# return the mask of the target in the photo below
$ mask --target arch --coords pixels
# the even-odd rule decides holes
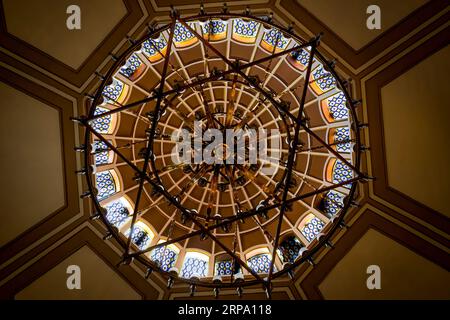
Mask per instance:
[[[300,223],[298,227],[303,236],[305,237],[307,241],[311,242],[321,231],[324,228],[325,224],[322,220],[315,216],[315,215],[311,213],[306,216],[303,219]]]
[[[269,273],[270,263],[271,259],[271,255],[269,249],[266,247],[262,247],[252,251],[247,254],[246,255],[247,259],[247,263],[250,268],[257,273]],[[276,267],[274,263],[274,271],[276,271]]]
[[[159,265],[162,270],[167,272],[173,267],[174,267],[179,254],[180,250],[175,244],[169,244],[169,245],[161,247],[156,248],[150,252],[150,259]],[[164,239],[159,239],[158,244],[167,241]]]
[[[325,179],[330,182],[336,184],[344,182],[349,180],[353,178],[353,170],[341,160],[335,158],[331,158],[328,163],[326,167],[326,174]],[[351,187],[351,183],[343,186],[348,189]]]
[[[335,190],[331,190],[324,194],[320,199],[319,197],[318,201],[317,208],[322,212],[329,218],[330,218],[338,213],[344,205],[344,201],[345,195]]]
[[[97,197],[98,201],[103,201],[112,195],[120,191],[120,181],[117,173],[115,169],[103,171],[95,173],[95,181],[98,192]]]
[[[350,128],[348,127],[339,127],[335,128],[331,128],[329,131],[328,138],[328,144],[332,144],[332,148],[339,152],[344,153],[349,153],[352,151],[351,144]]]
[[[181,277],[186,278],[190,278],[194,275],[197,275],[201,277],[208,277],[209,261],[210,257],[209,254],[204,253],[197,250],[190,250],[186,251],[181,272]]]
[[[188,30],[185,26],[178,22],[175,26],[174,33],[174,38],[173,40],[175,47],[179,48],[183,48],[188,47],[198,42],[198,40],[196,36]],[[195,25],[192,23],[188,23],[188,24],[191,28],[195,29]]]
[[[321,110],[326,120],[331,123],[348,119],[349,113],[346,103],[347,101],[343,92],[339,90],[337,93],[321,101]]]
[[[225,39],[227,36],[227,29],[228,24],[227,22],[220,19],[214,19],[212,20],[203,22],[199,22],[202,30],[202,34],[204,38],[210,41],[219,41]],[[210,29],[211,27],[211,31],[210,33]]]
[[[126,61],[126,63],[119,69],[119,73],[132,81],[135,81],[143,74],[147,67],[135,53],[133,53]]]
[[[293,263],[296,259],[300,253],[300,249],[304,246],[301,242],[295,235],[291,234],[286,236],[285,236],[282,241],[281,241],[277,250],[278,256],[279,254],[280,259],[283,263],[288,262]]]
[[[326,71],[322,64],[319,63],[317,67],[312,70],[310,78],[310,86],[316,95],[320,95],[333,89],[336,87],[336,80],[330,72]]]
[[[108,151],[108,147],[107,146],[103,141],[99,140],[95,140],[92,144],[92,149],[94,160],[94,164],[97,166],[108,164],[112,163],[114,158],[114,152],[111,150]],[[113,142],[109,140],[107,140],[111,143]],[[106,151],[101,151],[104,150]]]
[[[115,78],[114,77],[112,83],[104,87],[102,94],[106,101],[106,103],[109,103],[114,104],[114,102],[118,104],[123,104],[123,103],[127,98],[129,90],[129,86],[127,85]]]
[[[258,32],[261,24],[253,20],[247,21],[243,19],[233,19],[233,26],[232,39],[242,43],[249,44],[255,43]]]
[[[99,133],[106,134],[112,134],[115,130],[117,123],[117,114],[111,114],[96,119],[90,122],[90,124],[95,131]],[[108,109],[103,107],[97,106],[94,112],[94,115],[98,115],[106,112],[110,110]]]
[[[284,37],[282,32],[276,28],[272,28],[272,29],[265,31],[261,40],[260,45],[260,46],[266,50],[270,53],[272,53],[275,48],[275,53],[279,52],[285,49],[291,40],[285,37]]]
[[[131,236],[131,242],[135,245],[141,250],[143,250],[149,246],[156,233],[154,231],[152,227],[147,223],[141,220],[139,220],[135,222],[132,235]],[[129,237],[130,235],[131,227],[125,232],[124,236]]]
[[[106,217],[110,224],[118,228],[125,224],[128,219],[133,211],[133,207],[129,201],[123,196],[116,200],[110,202],[106,204],[105,208],[107,211]]]
[[[143,52],[147,59],[152,63],[156,62],[160,60],[164,57],[167,50],[167,42],[161,32],[159,36],[160,37],[153,39],[148,39],[143,42],[141,48],[141,52]]]

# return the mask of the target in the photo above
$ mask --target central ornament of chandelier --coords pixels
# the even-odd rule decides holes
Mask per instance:
[[[206,13],[202,7],[199,15],[183,17],[173,8],[170,23],[149,28],[149,33],[137,41],[129,38],[130,46],[120,57],[113,56],[114,64],[101,79],[101,84],[91,102],[88,115],[73,119],[86,128],[85,144],[75,149],[84,152],[86,167],[78,172],[85,175],[89,189],[82,197],[92,197],[95,212],[91,218],[100,220],[108,230],[104,240],[114,240],[123,250],[122,264],[136,263],[146,269],[146,278],[155,270],[167,278],[169,288],[177,281],[190,283],[191,295],[200,286],[213,288],[217,297],[221,287],[235,287],[240,296],[246,286],[261,284],[270,298],[273,280],[286,274],[293,277],[295,268],[306,261],[314,265],[314,255],[325,246],[332,247],[330,237],[343,223],[344,215],[354,203],[357,181],[369,179],[359,169],[361,147],[355,105],[347,90],[350,82],[341,80],[334,69],[335,63],[326,59],[319,51],[320,35],[306,41],[295,34],[292,25],[286,28],[276,23],[271,16],[253,16],[248,8],[243,14],[232,13],[225,7],[220,13]]]

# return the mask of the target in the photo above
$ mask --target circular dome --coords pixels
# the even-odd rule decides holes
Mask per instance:
[[[168,277],[170,287],[175,280],[211,287],[239,287],[259,283],[269,288],[271,280],[293,270],[299,264],[311,259],[319,248],[326,244],[351,204],[357,181],[363,177],[359,171],[359,136],[353,103],[345,86],[334,70],[334,63],[325,60],[319,50],[320,36],[306,41],[295,35],[291,28],[285,28],[273,22],[271,17],[260,17],[227,13],[205,14],[181,19],[174,10],[171,23],[150,30],[149,34],[138,41],[131,40],[131,47],[117,59],[105,76],[92,102],[88,116],[78,120],[86,127],[86,144],[87,181],[97,214],[108,230],[107,239],[114,238],[124,250],[123,261],[129,263],[133,258],[149,270],[157,270]]]

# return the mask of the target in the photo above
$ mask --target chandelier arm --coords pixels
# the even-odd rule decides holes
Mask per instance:
[[[243,78],[250,83],[252,83],[251,78],[244,73],[235,63],[233,63],[228,59],[219,51],[187,24],[183,19],[179,18],[180,23],[199,39],[205,46],[207,46],[227,64],[231,67],[230,73],[236,72]],[[271,101],[274,106],[279,110],[281,110],[287,115],[295,122],[297,121],[296,117],[286,108],[282,106],[277,102],[273,98],[273,97],[264,90],[256,83],[252,85]]]
[[[332,147],[333,144],[328,144],[309,128],[305,124],[301,123],[302,128],[310,135],[314,137],[319,143],[335,156],[342,161],[356,173],[360,176],[364,176],[364,174],[346,159],[338,152],[333,148]]]
[[[308,87],[306,84],[303,88],[303,90],[298,113],[296,123],[293,140],[293,145],[290,146],[291,150],[288,160],[286,168],[287,172],[284,182],[282,200],[281,199],[282,204],[280,209],[278,225],[277,226],[272,253],[272,257],[269,266],[268,280],[268,285],[270,286],[272,278],[274,262],[277,248],[279,243],[279,239],[281,231],[281,227],[283,220],[284,215],[287,207],[286,201],[289,190],[289,186],[292,175],[292,169],[296,155],[296,151],[299,140],[299,133],[302,121],[303,114],[304,108],[307,92]],[[305,77],[305,83],[307,82],[310,76],[313,62],[314,55],[316,50],[317,43],[314,43],[311,48],[308,66]]]
[[[145,152],[144,163],[141,172],[142,175],[146,175],[146,173],[148,166],[153,147],[153,142],[156,128],[158,123],[158,119],[160,112],[161,104],[163,97],[162,95],[166,79],[167,74],[167,70],[171,53],[172,45],[176,23],[173,17],[170,29],[170,35],[168,41],[168,47],[161,76],[161,80],[160,85],[158,89],[158,96],[155,108],[154,116],[152,120],[152,125],[150,130],[149,139]],[[139,206],[142,195],[144,183],[145,179],[141,175],[139,182],[139,186],[136,197],[135,206],[130,228],[130,233],[128,238],[126,247],[125,256],[129,254],[131,244],[131,240],[133,235],[135,223],[137,218],[137,214],[139,211]]]
[[[165,91],[162,95],[165,97],[169,95],[177,93],[186,89],[191,89],[194,87],[213,81],[218,80],[226,75],[234,73],[235,71],[232,67],[230,70],[224,71],[219,74],[204,78],[198,80],[184,85],[179,86],[179,88]],[[267,61],[307,47],[311,45],[312,41],[302,45],[293,47],[277,53],[242,65],[236,68],[240,70],[244,70],[253,66],[263,63]],[[106,116],[121,112],[148,102],[155,100],[158,96],[151,96],[128,104],[101,114],[88,117],[89,122],[90,121]]]
[[[260,213],[266,211],[278,208],[282,203],[276,203],[265,207],[260,209],[253,209],[239,215],[233,216],[225,220],[214,225],[210,226],[205,230],[211,231],[241,219],[245,219],[251,217]],[[350,183],[356,182],[362,179],[362,177],[355,177],[355,178],[321,188],[315,190],[308,193],[291,198],[286,200],[287,205],[288,204],[332,190]],[[140,251],[130,254],[130,258],[132,256],[134,257],[143,254],[147,253],[155,248],[174,243],[179,242],[192,237],[199,235],[204,231],[198,230],[188,234],[175,238],[169,241],[160,243]]]

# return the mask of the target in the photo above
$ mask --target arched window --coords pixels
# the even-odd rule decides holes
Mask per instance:
[[[159,247],[151,251],[150,255],[150,259],[159,265],[161,269],[165,271],[169,271],[174,266],[177,259],[178,258],[179,250],[175,245],[171,244],[170,245]],[[166,242],[164,240],[160,240],[158,243]]]
[[[114,78],[113,77],[113,82],[109,85],[104,88],[102,94],[106,99],[107,103],[111,103],[116,102],[120,104],[124,101],[126,97],[128,92],[128,88],[125,84],[118,80]]]
[[[139,249],[139,250],[143,250],[149,246],[154,236],[154,234],[151,230],[146,224],[141,221],[137,221],[134,225],[133,232],[131,238],[132,243],[136,245]],[[131,228],[125,232],[125,236],[129,238]]]
[[[302,71],[306,70],[307,67],[309,62],[310,57],[310,53],[311,47],[307,47],[306,49],[302,49],[299,51],[295,51],[290,54],[291,58],[291,59],[288,60],[298,69]]]
[[[310,81],[311,81],[310,85],[312,89],[316,94],[316,95],[320,95],[331,90],[336,87],[336,81],[332,74],[324,69],[323,65],[320,65],[314,69],[311,74]]]
[[[157,39],[148,39],[143,42],[141,50],[145,55],[149,61],[153,63],[162,59],[167,49],[167,42],[165,38],[164,38],[162,34],[161,33]]]
[[[108,164],[112,162],[113,155],[113,151],[109,151],[107,145],[102,141],[96,140],[92,145],[92,150],[94,154],[94,161],[95,165],[101,165]]]
[[[293,263],[295,261],[299,254],[300,250],[303,246],[303,244],[294,236],[289,236],[284,239],[280,244],[277,250],[279,256],[283,262],[289,262]]]
[[[329,190],[321,200],[318,207],[321,211],[325,213],[330,218],[339,212],[340,209],[344,206],[343,201],[345,197],[345,195],[341,193],[334,190]]]
[[[264,247],[264,250],[254,250],[258,252],[262,251],[266,251],[262,253],[258,253],[253,255],[249,254],[250,258],[247,259],[247,263],[250,268],[257,273],[269,273],[270,264],[271,258],[271,254],[270,254],[268,249]],[[274,271],[276,271],[275,265],[274,267]]]
[[[221,20],[210,20],[212,21],[200,22],[200,24],[202,29],[203,37],[208,40],[211,41],[218,41],[226,38],[227,34],[227,24],[225,21]],[[211,28],[211,33],[210,31]]]
[[[188,30],[185,26],[180,23],[176,23],[174,31],[174,40],[173,40],[176,47],[180,48],[187,47],[197,42],[198,40],[195,35]],[[194,24],[190,24],[188,25],[194,29],[196,29],[195,28]]]
[[[304,237],[310,242],[320,233],[323,228],[325,224],[325,223],[314,215],[312,214],[308,214],[303,220],[300,224],[299,228]]]
[[[124,66],[121,67],[119,71],[122,75],[129,79],[133,81],[139,77],[146,68],[145,64],[142,63],[142,62],[137,55],[133,53],[127,60]]]
[[[96,185],[98,192],[97,198],[100,202],[105,199],[119,191],[120,191],[120,187],[119,180],[117,174],[114,170],[107,170],[109,171],[104,171],[96,173],[95,176]]]
[[[266,50],[272,53],[275,46],[276,46],[275,52],[278,52],[286,48],[289,42],[289,39],[285,38],[280,30],[276,29],[277,28],[273,28],[271,29],[266,31],[263,36],[261,42],[261,47],[262,47]]]
[[[351,152],[351,145],[350,128],[348,127],[340,127],[338,128],[334,128],[330,130],[329,141],[330,144],[333,144],[336,151],[341,152],[347,153]]]
[[[326,170],[326,180],[335,184],[342,183],[348,181],[353,178],[353,170],[347,165],[342,161],[340,159],[332,158],[328,163]],[[351,183],[344,185],[344,187],[349,188],[351,187]]]
[[[245,21],[241,19],[234,19],[233,22],[233,31],[232,38],[237,41],[245,43],[254,43],[256,39],[256,36],[260,26],[260,23],[257,22],[253,20],[249,21]]]
[[[126,221],[129,217],[132,210],[130,203],[123,197],[108,204],[104,207],[107,211],[106,217],[110,224],[114,225],[115,227],[120,228]]]
[[[116,114],[111,114],[96,119],[90,122],[90,124],[95,131],[99,133],[106,134],[110,134],[114,131],[115,127],[115,124]],[[94,115],[97,115],[102,114],[109,111],[108,109],[101,107],[96,107],[95,112],[94,110]]]
[[[349,114],[348,109],[346,105],[346,100],[345,95],[341,92],[339,92],[321,101],[321,108],[324,115],[328,122],[334,122],[343,120],[348,119]]]
[[[181,272],[181,277],[186,278],[191,278],[194,274],[198,275],[202,277],[206,277],[208,275],[209,257],[205,254],[193,251],[191,251],[186,253],[183,264]]]
[[[234,265],[232,259],[229,259],[225,260],[219,260],[215,262],[215,275],[222,275],[220,276],[235,274],[240,272],[240,266],[238,263],[234,263]]]

